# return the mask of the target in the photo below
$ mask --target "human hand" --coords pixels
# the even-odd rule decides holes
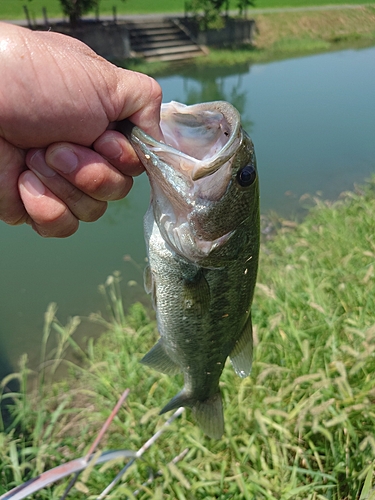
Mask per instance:
[[[42,236],[66,237],[75,232],[80,221],[94,221],[103,214],[109,201],[125,197],[133,183],[132,176],[140,174],[143,169],[133,149],[123,135],[112,129],[114,122],[127,118],[156,138],[162,138],[159,126],[161,95],[161,89],[155,81],[145,75],[118,68],[100,57],[78,40],[52,32],[35,32],[0,22],[0,62],[2,75],[0,81],[0,219],[10,224],[28,223]]]

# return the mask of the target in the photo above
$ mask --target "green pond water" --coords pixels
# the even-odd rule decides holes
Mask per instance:
[[[300,211],[300,195],[320,191],[325,198],[337,198],[343,190],[351,189],[354,183],[362,183],[375,169],[375,48],[357,49],[269,63],[197,70],[187,67],[177,73],[158,78],[163,90],[165,102],[175,100],[189,104],[220,99],[233,103],[240,111],[244,126],[254,141],[258,162],[261,190],[261,211],[275,210],[288,217]],[[26,352],[32,365],[36,364],[40,350],[44,312],[51,301],[58,303],[58,317],[64,324],[68,316],[88,314],[106,308],[97,288],[115,270],[121,271],[125,304],[129,304],[138,299],[148,301],[143,291],[142,272],[145,256],[142,221],[149,199],[149,188],[146,175],[136,178],[134,189],[125,200],[111,204],[108,211],[100,221],[90,224],[82,224],[76,234],[65,240],[45,240],[33,233],[29,227],[10,227],[0,222],[0,376],[16,368],[20,355]],[[86,321],[80,328],[80,336],[98,335],[98,328]],[[131,256],[138,266],[123,258]]]

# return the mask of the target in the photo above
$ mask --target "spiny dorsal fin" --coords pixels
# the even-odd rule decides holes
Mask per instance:
[[[163,341],[161,338],[143,358],[142,357],[141,363],[149,366],[160,372],[168,374],[173,375],[181,371],[180,366],[176,363],[169,357],[165,351]]]
[[[244,327],[241,335],[230,355],[230,359],[232,364],[235,371],[241,378],[245,378],[250,374],[252,365],[253,348],[252,325],[251,319],[251,315],[250,315]]]

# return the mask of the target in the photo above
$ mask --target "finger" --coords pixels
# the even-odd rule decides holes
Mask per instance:
[[[136,176],[140,174],[145,170],[134,150],[124,135],[119,132],[112,130],[107,130],[94,142],[93,146],[94,150],[109,161],[110,163],[124,174],[131,176]]]
[[[65,203],[73,215],[78,219],[87,222],[91,222],[95,221],[103,215],[107,207],[107,202],[96,200],[84,193],[48,166],[45,160],[45,150],[39,149],[29,151],[26,157],[26,164],[52,193],[64,203]]]
[[[70,143],[57,143],[52,145],[46,150],[45,159],[48,165],[72,184],[92,198],[103,201],[117,200],[126,196],[131,188],[133,183],[132,178],[124,175],[94,151],[85,147]]]
[[[26,168],[24,158],[25,154],[23,150],[17,148],[0,137],[0,219],[9,224],[14,225],[20,224],[27,221],[27,214],[19,194],[17,183],[20,173]]]
[[[48,189],[36,176],[32,171],[25,171],[20,175],[18,184],[20,195],[26,210],[31,218],[31,224],[34,230],[43,237],[67,237],[74,233],[78,228],[79,223],[76,217],[70,211],[67,206]]]

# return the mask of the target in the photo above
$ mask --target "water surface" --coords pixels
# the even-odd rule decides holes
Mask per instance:
[[[289,217],[299,208],[298,199],[302,194],[322,191],[324,197],[335,198],[344,190],[352,188],[354,182],[360,183],[375,170],[375,48],[350,50],[264,64],[245,64],[229,68],[201,69],[185,69],[183,73],[158,78],[163,89],[164,101],[176,100],[190,104],[210,100],[223,99],[233,103],[241,113],[244,125],[254,141],[260,174],[262,211],[275,210]],[[125,201],[112,203],[106,215],[99,222],[81,225],[78,233],[65,240],[45,240],[34,234],[29,227],[9,227],[0,222],[0,375],[13,367],[22,353],[26,351],[33,363],[39,354],[44,312],[49,302],[57,302],[59,317],[63,323],[69,315],[86,315],[104,306],[96,288],[115,270],[121,270],[123,277],[125,302],[129,303],[143,295],[141,271],[125,260],[123,255],[131,255],[142,267],[145,255],[142,220],[149,198],[149,189],[146,175],[136,178],[135,186]],[[97,330],[86,322],[82,332],[88,335]],[[136,280],[140,285],[131,287],[126,285],[129,280]]]

